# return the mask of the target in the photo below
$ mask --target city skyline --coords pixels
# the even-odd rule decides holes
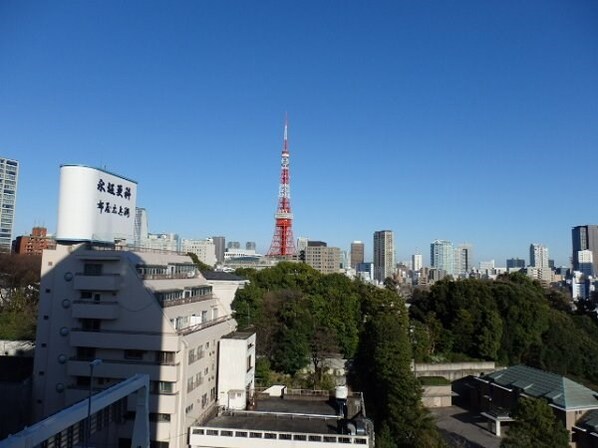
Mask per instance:
[[[476,260],[526,258],[530,242],[545,244],[558,265],[567,265],[571,252],[571,228],[597,222],[598,216],[571,199],[570,185],[579,184],[578,170],[562,168],[568,156],[591,160],[598,142],[596,119],[598,62],[591,56],[598,51],[596,24],[598,7],[590,2],[506,2],[490,6],[475,2],[411,4],[384,2],[372,7],[348,1],[343,8],[317,3],[262,3],[256,6],[180,3],[167,6],[156,4],[39,4],[5,1],[0,7],[5,39],[0,44],[0,154],[21,163],[13,235],[28,234],[33,225],[43,225],[55,234],[59,165],[72,163],[107,169],[139,181],[138,205],[149,211],[151,232],[174,232],[191,239],[223,234],[229,240],[256,241],[259,252],[265,253],[271,240],[280,166],[280,146],[285,112],[289,112],[295,236],[308,236],[347,250],[353,240],[365,241],[366,260],[372,256],[371,235],[379,227],[394,230],[398,260],[405,260],[435,239],[472,243]],[[583,192],[588,199],[597,193],[591,183]],[[531,187],[545,189],[545,194],[531,194]]]

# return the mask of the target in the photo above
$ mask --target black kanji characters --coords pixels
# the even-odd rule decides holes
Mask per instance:
[[[116,196],[123,197],[123,188],[121,184],[117,185],[116,194]]]
[[[105,183],[101,178],[98,182],[97,186],[97,190],[101,192],[105,192],[106,191],[105,187]]]
[[[104,209],[104,202],[100,200],[97,204],[97,208],[99,209],[100,214],[103,213]]]
[[[130,187],[125,187],[124,198],[128,200],[132,199],[131,198],[131,191]]]

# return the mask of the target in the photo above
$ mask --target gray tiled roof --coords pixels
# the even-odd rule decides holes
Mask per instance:
[[[551,403],[561,408],[568,410],[594,407],[598,409],[598,394],[592,390],[565,377],[552,373],[522,365],[516,365],[503,370],[490,373],[482,378],[507,388],[513,388],[518,389],[527,395],[537,398],[545,398]]]

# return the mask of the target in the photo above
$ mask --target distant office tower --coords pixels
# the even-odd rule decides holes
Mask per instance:
[[[356,268],[358,264],[364,262],[364,243],[360,241],[354,241],[351,243],[350,264],[351,268]]]
[[[137,247],[142,247],[145,240],[147,239],[149,231],[148,228],[148,217],[147,212],[145,208],[135,208],[134,234],[134,245]]]
[[[573,254],[572,258],[573,264],[573,270],[577,270],[580,271],[578,255],[579,251],[589,250],[592,251],[594,262],[598,263],[598,225],[585,225],[572,228],[572,246]],[[598,273],[598,268],[595,264],[593,274],[596,277]]]
[[[455,275],[464,275],[468,274],[471,270],[473,266],[473,249],[472,245],[468,244],[462,244],[457,246],[454,250],[454,263],[453,270]]]
[[[227,243],[227,249],[240,249],[241,247],[240,242],[235,241],[231,241]]]
[[[215,247],[216,259],[218,263],[223,263],[226,244],[225,241],[225,237],[221,236],[213,236],[212,239],[214,243]]]
[[[326,243],[320,242],[314,242],[314,244],[310,241],[305,251],[305,263],[324,274],[337,273],[339,272],[341,263],[341,252],[339,248],[333,247],[327,247]]]
[[[525,260],[523,259],[515,258],[511,258],[506,260],[506,265],[507,269],[521,269],[525,268]]]
[[[540,268],[549,268],[549,253],[548,248],[541,244],[530,244],[530,266]]]
[[[439,240],[435,240],[431,245],[430,260],[431,258],[431,266],[438,271],[443,271],[447,275],[454,275],[454,266],[453,268],[454,260],[453,247],[451,241]]]
[[[413,254],[412,257],[411,267],[412,271],[418,271],[422,269],[423,265],[423,256],[420,254]]]
[[[38,255],[42,255],[44,249],[52,249],[56,247],[56,242],[53,237],[47,236],[47,229],[44,227],[34,227],[30,235],[28,236],[24,235],[16,237],[15,246],[15,253],[17,254]]]
[[[365,281],[371,282],[374,278],[374,264],[371,262],[366,262],[360,263],[356,266],[356,272],[358,277]]]
[[[251,250],[255,251],[256,249],[256,244],[257,243],[249,241],[251,242],[246,242],[246,250]]]
[[[593,260],[593,252],[590,250],[582,250],[577,252],[576,257],[577,255],[578,271],[587,276],[593,276],[594,269]]]
[[[395,255],[394,236],[392,231],[388,230],[374,231],[373,242],[373,247],[374,279],[382,283],[387,277],[391,277],[394,272],[395,266]]]
[[[4,158],[0,158],[0,248],[0,252],[10,252],[12,248],[12,244],[14,223],[18,177],[19,165],[18,161]]]
[[[212,239],[208,239],[198,240],[187,239],[183,239],[181,244],[183,253],[192,253],[196,255],[201,262],[213,267],[216,263],[216,256],[215,245]]]

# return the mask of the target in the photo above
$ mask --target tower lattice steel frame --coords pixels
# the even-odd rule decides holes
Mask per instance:
[[[270,257],[286,257],[295,255],[296,250],[293,236],[292,227],[293,215],[291,210],[290,195],[289,146],[288,141],[288,117],[285,117],[284,136],[281,163],[281,174],[279,188],[277,213],[275,215],[275,229],[273,239],[270,248],[266,254]]]

